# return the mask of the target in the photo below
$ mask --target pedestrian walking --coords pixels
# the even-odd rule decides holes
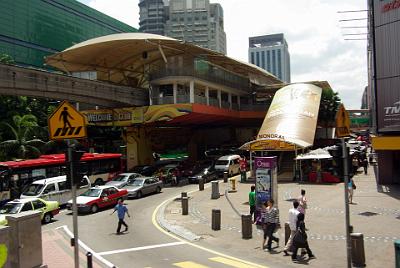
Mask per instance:
[[[356,188],[356,186],[352,178],[351,178],[348,183],[348,193],[349,203],[352,204],[353,195],[354,191]]]
[[[297,261],[297,252],[299,248],[305,248],[307,253],[309,257],[309,259],[314,259],[315,257],[312,252],[309,246],[307,237],[305,224],[304,221],[304,214],[300,213],[297,216],[296,231],[293,238],[293,246],[292,261]]]
[[[117,234],[121,234],[121,228],[123,224],[125,228],[124,232],[128,231],[128,226],[125,222],[124,220],[125,216],[126,213],[130,219],[130,215],[127,208],[123,202],[121,198],[120,200],[119,198],[118,203],[115,207],[113,212],[109,215],[112,215],[116,210],[119,222],[118,220]]]
[[[293,245],[293,238],[295,234],[297,227],[297,218],[300,213],[298,210],[299,202],[297,201],[293,201],[293,208],[289,209],[288,219],[289,223],[290,230],[291,232],[288,240],[285,246],[283,251],[286,257],[287,255],[288,257],[288,251],[293,251],[292,247]]]
[[[299,204],[298,209],[299,212],[305,215],[306,213],[305,214],[307,207],[307,201],[308,203],[306,196],[305,197],[306,192],[303,188],[301,191],[301,195],[299,196],[297,201],[298,201]]]
[[[249,199],[250,215],[253,216],[253,221],[255,224],[256,220],[256,212],[255,214],[256,208],[256,202],[255,189],[255,185],[251,186],[251,191],[249,193]]]
[[[267,201],[267,203],[266,212],[264,221],[265,223],[265,228],[266,228],[264,236],[264,241],[263,245],[265,244],[265,240],[267,236],[268,237],[267,248],[268,252],[272,250],[272,241],[275,241],[278,245],[279,247],[279,238],[275,237],[274,234],[275,231],[280,224],[279,217],[279,211],[274,205],[274,201],[275,200],[271,199]]]
[[[365,175],[367,175],[368,169],[369,164],[368,163],[367,157],[365,157],[362,162],[362,163],[364,170]]]

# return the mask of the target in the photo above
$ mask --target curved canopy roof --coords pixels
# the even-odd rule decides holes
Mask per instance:
[[[266,71],[254,65],[230,58],[220,53],[178,40],[163,36],[144,33],[120,33],[94,38],[75,45],[61,52],[51,55],[46,58],[46,63],[63,71],[70,72],[97,71],[99,80],[106,80],[118,83],[129,81],[129,84],[140,86],[148,77],[151,66],[165,64],[169,57],[179,55],[195,57],[201,58],[219,67],[250,79],[250,81],[259,85],[268,85],[282,83],[279,79]]]

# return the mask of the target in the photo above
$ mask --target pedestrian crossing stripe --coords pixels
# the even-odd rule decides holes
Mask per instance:
[[[54,133],[54,137],[57,137],[62,136],[62,137],[74,135],[74,136],[79,135],[81,131],[84,128],[81,126],[77,127],[73,127],[57,128],[56,132]]]
[[[188,261],[185,262],[175,263],[173,265],[178,267],[185,268],[210,268],[207,266],[203,266],[205,265],[198,264],[194,262]]]
[[[210,261],[212,261],[220,263],[230,267],[241,268],[254,268],[254,265],[247,264],[243,262],[223,257],[212,257],[214,258],[209,258]],[[182,268],[209,268],[211,267],[207,266],[194,262],[190,261],[186,261],[184,262],[175,263],[172,265]],[[256,267],[263,268],[267,268],[269,267],[259,265]]]

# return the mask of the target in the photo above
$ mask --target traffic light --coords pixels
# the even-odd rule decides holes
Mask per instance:
[[[342,145],[343,144],[339,143],[337,145],[333,146],[331,146],[328,150],[329,152],[332,156],[332,163],[333,175],[339,177],[341,181],[344,181],[344,167],[343,150]],[[352,176],[351,167],[351,158],[350,154],[349,147],[346,147],[347,151],[347,155],[348,167],[349,178],[353,177]]]
[[[67,186],[69,189],[73,185],[77,185],[81,182],[83,177],[86,174],[82,174],[82,172],[80,172],[80,160],[85,152],[86,151],[77,151],[72,149],[71,152],[71,159],[70,159],[68,150],[65,154],[67,166],[67,175],[66,173],[67,179]],[[71,169],[72,167],[72,171],[71,173]]]

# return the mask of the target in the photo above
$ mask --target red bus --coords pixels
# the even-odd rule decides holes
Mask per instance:
[[[19,160],[15,161],[0,162],[0,202],[11,199],[18,198],[25,188],[30,185],[33,181],[41,179],[64,175],[66,172],[66,167],[65,154],[52,154],[50,155],[43,155],[36,159]],[[79,168],[80,172],[88,176],[92,184],[100,185],[103,184],[119,173],[124,169],[124,164],[121,159],[122,155],[113,153],[85,153],[83,154]]]

